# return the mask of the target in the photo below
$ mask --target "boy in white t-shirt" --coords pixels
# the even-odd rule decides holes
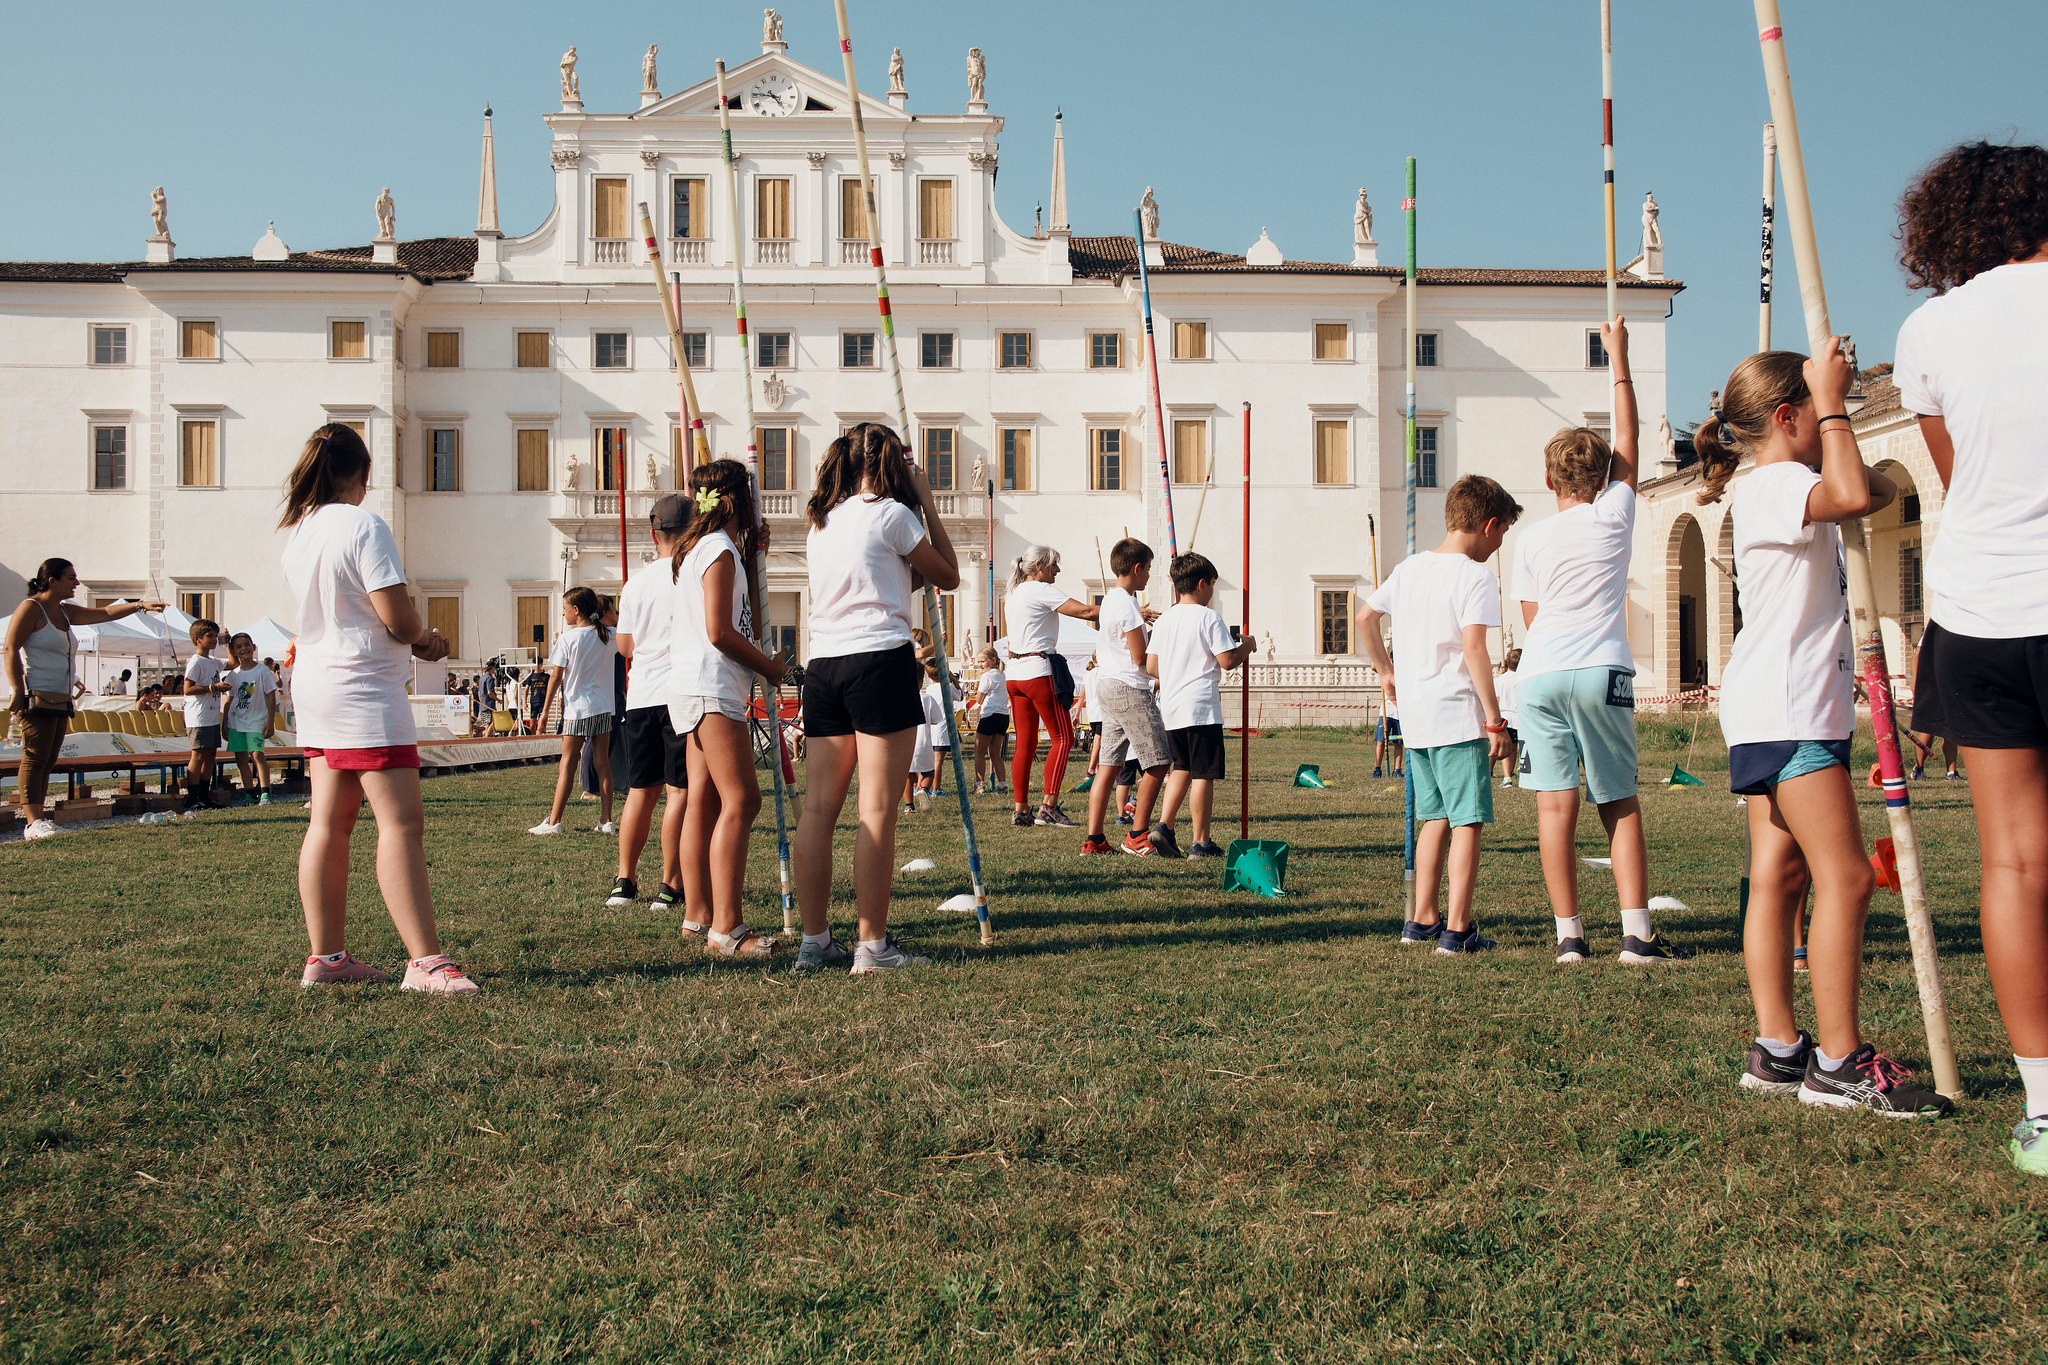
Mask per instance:
[[[1447,492],[1444,507],[1447,536],[1435,550],[1405,559],[1361,605],[1356,623],[1368,654],[1380,674],[1389,709],[1400,703],[1416,820],[1416,899],[1400,936],[1404,943],[1436,942],[1439,954],[1482,952],[1498,945],[1480,934],[1471,917],[1483,825],[1493,820],[1491,761],[1506,755],[1506,728],[1493,688],[1486,632],[1501,625],[1497,580],[1485,567],[1522,510],[1501,485],[1485,476],[1466,475]],[[1436,897],[1449,857],[1448,911],[1440,917]],[[1391,617],[1398,669],[1382,636],[1381,622]]]
[[[1099,634],[1094,694],[1103,717],[1103,729],[1090,794],[1084,854],[1105,853],[1112,847],[1104,831],[1113,792],[1121,813],[1124,769],[1134,764],[1141,774],[1132,803],[1132,832],[1117,842],[1119,851],[1137,856],[1156,856],[1160,851],[1149,836],[1154,805],[1172,757],[1151,674],[1147,670],[1150,626],[1159,616],[1141,606],[1138,596],[1148,585],[1155,552],[1141,540],[1126,538],[1113,545],[1108,562],[1117,584],[1104,594],[1097,623]]]
[[[1190,860],[1223,856],[1223,850],[1210,838],[1214,785],[1225,776],[1220,680],[1222,672],[1247,662],[1255,645],[1250,635],[1237,642],[1220,615],[1209,606],[1219,575],[1207,557],[1190,552],[1175,559],[1170,567],[1177,603],[1155,621],[1146,660],[1147,671],[1159,680],[1158,710],[1165,727],[1170,766],[1160,818],[1150,829],[1149,840],[1160,855],[1179,856],[1173,826],[1183,798],[1190,806],[1193,841],[1185,856]]]
[[[188,633],[196,651],[188,661],[184,675],[185,715],[190,744],[187,772],[187,794],[181,809],[189,813],[210,804],[207,797],[213,783],[213,766],[221,741],[221,696],[230,686],[221,680],[222,662],[209,656],[220,640],[220,626],[209,619],[193,621]]]
[[[257,804],[270,804],[270,772],[264,750],[265,740],[274,736],[278,711],[276,675],[256,660],[256,647],[250,634],[238,633],[230,640],[230,650],[236,667],[224,677],[229,688],[224,725],[227,750],[234,756],[243,789],[258,791]]]
[[[1614,441],[1586,427],[1560,430],[1545,447],[1545,483],[1556,494],[1557,513],[1519,534],[1512,575],[1526,630],[1516,690],[1517,726],[1528,748],[1529,770],[1521,785],[1537,793],[1541,856],[1555,921],[1558,964],[1580,963],[1591,956],[1579,910],[1576,830],[1580,807],[1580,771],[1606,831],[1623,926],[1619,962],[1640,964],[1689,959],[1693,954],[1654,933],[1649,919],[1647,857],[1639,798],[1631,649],[1625,632],[1628,573],[1637,506],[1638,419],[1625,324],[1618,319],[1601,326],[1612,376]]]

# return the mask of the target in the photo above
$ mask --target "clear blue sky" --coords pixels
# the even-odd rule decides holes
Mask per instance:
[[[1403,6],[1367,0],[1225,5],[1212,0],[851,0],[864,84],[881,89],[889,47],[904,48],[913,111],[960,111],[968,46],[984,48],[992,110],[1007,117],[997,198],[1007,222],[1026,230],[1047,189],[1053,107],[1066,109],[1071,216],[1079,233],[1123,232],[1145,183],[1155,184],[1168,239],[1242,252],[1265,227],[1291,258],[1347,260],[1355,188],[1371,189],[1387,260],[1396,257],[1403,157],[1421,158],[1423,264],[1595,267],[1600,263],[1598,0],[1448,0]],[[149,187],[165,183],[181,255],[247,253],[271,218],[295,250],[367,242],[378,187],[391,185],[403,237],[472,230],[481,108],[495,106],[504,228],[530,231],[550,206],[542,113],[556,106],[558,54],[576,43],[588,109],[636,108],[643,47],[660,42],[662,87],[670,92],[759,51],[760,5],[727,0],[570,6],[510,0],[487,6],[373,0],[346,7],[242,3],[49,5],[3,0],[0,21],[7,35],[0,259],[134,259],[143,252]],[[1894,201],[1910,174],[1950,143],[1981,137],[2048,143],[2048,29],[2041,0],[1783,0],[1834,324],[1855,334],[1864,363],[1889,358],[1898,325],[1914,303],[1893,260]],[[1686,280],[1670,337],[1676,424],[1698,419],[1706,394],[1754,344],[1760,126],[1768,115],[1750,6],[1740,0],[1616,0],[1618,178],[1626,260],[1646,188],[1663,204],[1668,271]],[[793,58],[834,75],[840,69],[828,0],[782,5]],[[1804,347],[1789,249],[1780,251],[1779,345]]]

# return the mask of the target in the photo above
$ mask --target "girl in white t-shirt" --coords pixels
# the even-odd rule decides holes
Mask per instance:
[[[1007,688],[1019,739],[1012,762],[1013,825],[1073,827],[1075,823],[1059,808],[1058,799],[1073,741],[1072,718],[1056,694],[1053,674],[1060,615],[1095,622],[1100,608],[1074,599],[1052,585],[1060,570],[1060,555],[1049,546],[1033,545],[1014,562],[1004,603],[1009,643]],[[1035,815],[1028,808],[1031,772],[1041,721],[1049,735],[1041,802]]]
[[[1694,437],[1704,481],[1700,502],[1718,501],[1745,455],[1755,467],[1735,484],[1731,511],[1736,577],[1743,590],[1744,624],[1722,676],[1721,714],[1734,792],[1746,796],[1750,828],[1750,898],[1744,926],[1744,953],[1758,1024],[1740,1086],[1766,1094],[1797,1094],[1804,1103],[1914,1117],[1953,1107],[1863,1040],[1857,1017],[1865,918],[1874,883],[1847,764],[1855,716],[1839,523],[1887,506],[1895,491],[1889,480],[1864,466],[1844,407],[1853,371],[1832,337],[1815,360],[1790,352],[1761,352],[1738,365],[1723,388],[1723,408]],[[1796,1025],[1793,986],[1793,926],[1810,884],[1814,899],[1807,944],[1817,1038]]]
[[[1928,619],[1913,690],[1913,728],[1942,738],[1952,780],[1956,749],[1965,757],[1981,853],[1981,926],[1985,962],[2025,1088],[2025,1111],[2006,1149],[2022,1172],[2048,1176],[2048,890],[2040,851],[2048,844],[2048,483],[2041,475],[2048,458],[2048,147],[1974,144],[1955,147],[1918,176],[1901,201],[1901,259],[1914,286],[1935,291],[1901,326],[1894,373],[1903,407],[1915,415],[1944,494],[1937,537],[1927,561]]]
[[[993,766],[993,789],[999,792],[1003,789],[1001,767],[1004,747],[1010,724],[1010,709],[1006,680],[997,651],[992,646],[982,649],[979,659],[982,669],[974,697],[969,700],[968,706],[979,711],[975,735],[975,796],[989,790],[990,770]]]
[[[854,872],[860,938],[849,969],[857,975],[927,963],[894,943],[887,930],[898,804],[919,728],[925,723],[912,633],[919,577],[946,591],[958,586],[957,558],[923,473],[907,459],[901,439],[880,424],[863,423],[830,444],[817,473],[817,490],[807,504],[810,656],[803,694],[808,789],[793,851],[798,897],[805,933],[796,968],[809,969],[847,962],[849,955],[830,936],[828,912],[832,885],[834,832],[857,766],[861,775]]]
[[[561,834],[564,809],[575,785],[584,744],[590,744],[603,812],[597,833],[617,833],[612,821],[614,792],[609,753],[613,722],[615,637],[604,621],[605,605],[592,589],[579,586],[563,594],[562,615],[565,626],[548,661],[549,679],[540,714],[544,719],[558,694],[562,699],[562,747],[556,789],[549,817],[527,831],[538,836]]]
[[[440,950],[428,882],[415,726],[406,689],[414,659],[431,662],[446,658],[450,644],[422,621],[409,595],[394,539],[383,520],[362,508],[372,461],[362,438],[346,425],[332,423],[315,430],[289,477],[280,529],[289,530],[282,567],[300,609],[294,673],[296,738],[307,754],[311,789],[307,832],[299,858],[299,885],[311,946],[302,977],[303,986],[391,980],[388,975],[354,959],[343,946],[351,836],[364,800],[370,805],[378,830],[377,878],[384,903],[411,957],[400,989],[442,993],[472,993],[478,987]]]
[[[755,503],[745,465],[721,458],[691,471],[689,520],[671,558],[674,587],[669,653],[668,708],[671,728],[685,743],[691,796],[685,812],[680,854],[686,904],[699,912],[708,905],[712,914],[706,949],[723,957],[771,957],[776,941],[760,937],[742,921],[747,849],[761,799],[747,714],[754,673],[779,684],[786,665],[762,653],[749,639],[745,563],[756,535]]]

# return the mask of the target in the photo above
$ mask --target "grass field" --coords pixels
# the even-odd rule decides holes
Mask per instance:
[[[292,878],[302,807],[232,810],[171,827],[120,826],[0,851],[0,1360],[480,1360],[2043,1360],[2048,1184],[2016,1175],[2001,1153],[2020,1095],[1979,956],[1967,792],[1935,781],[1915,788],[1968,1103],[1941,1125],[1819,1113],[1734,1089],[1751,1022],[1736,944],[1740,831],[1711,720],[1691,764],[1705,788],[1644,787],[1655,890],[1693,907],[1660,923],[1702,957],[1665,970],[1621,968],[1611,881],[1589,874],[1586,913],[1602,961],[1555,968],[1528,792],[1499,792],[1478,914],[1506,951],[1469,962],[1400,947],[1399,787],[1369,780],[1370,742],[1305,731],[1254,740],[1254,834],[1293,844],[1287,900],[1221,896],[1216,866],[1077,859],[1070,833],[1010,829],[1000,797],[979,806],[999,942],[980,950],[972,920],[930,908],[965,885],[959,828],[943,808],[905,821],[898,862],[928,854],[943,871],[899,880],[900,928],[936,965],[893,980],[816,979],[703,960],[647,907],[606,911],[612,842],[596,834],[530,839],[553,770],[531,767],[428,784],[428,845],[447,947],[485,986],[470,1000],[421,999],[386,988],[301,992],[304,939]],[[1925,1067],[1898,900],[1881,892],[1872,915],[1865,1020],[1878,1045]],[[389,968],[402,953],[374,895],[368,838],[359,841],[354,952]],[[1646,780],[1683,755],[1685,722],[1643,717]],[[754,854],[755,925],[775,926],[772,824]],[[1296,762],[1320,762],[1330,791],[1288,787]],[[1218,823],[1235,834],[1234,777]]]

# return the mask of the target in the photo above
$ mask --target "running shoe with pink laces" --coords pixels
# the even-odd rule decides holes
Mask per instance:
[[[400,990],[455,994],[472,993],[479,991],[478,985],[470,979],[443,953],[416,960],[409,964]]]
[[[339,984],[388,982],[395,979],[383,971],[363,963],[344,950],[339,961],[330,963],[320,956],[309,956],[306,960],[301,982],[302,987]]]

